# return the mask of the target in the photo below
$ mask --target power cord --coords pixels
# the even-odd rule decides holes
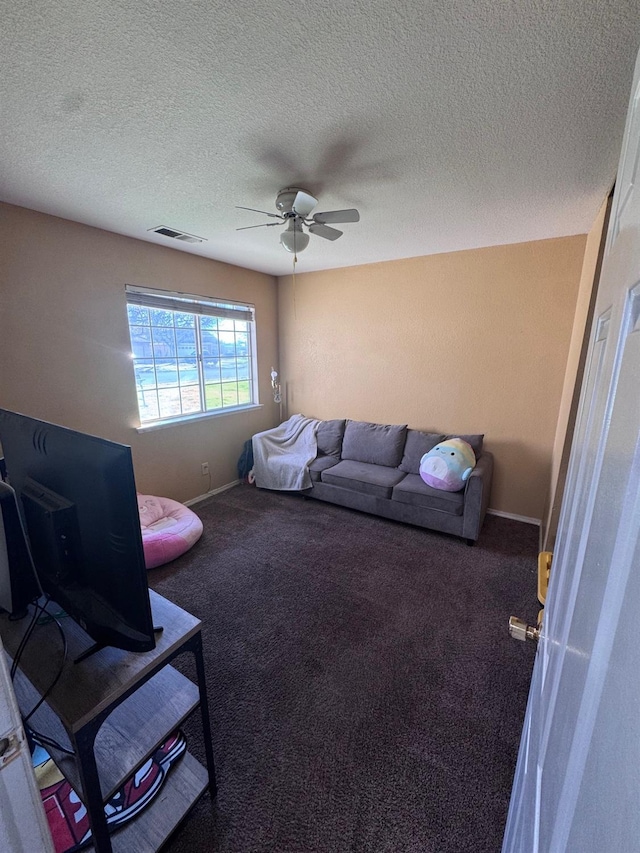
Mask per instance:
[[[53,739],[46,736],[27,725],[25,728],[27,728],[31,737],[36,744],[41,746],[44,748],[53,748],[67,755],[73,756],[76,754],[75,751],[63,746]]]
[[[57,673],[49,686],[42,695],[36,704],[26,716],[23,716],[23,723],[26,723],[41,706],[54,688],[62,675],[67,660],[68,644],[64,630],[57,617],[47,612],[46,616],[50,618],[57,626],[59,630],[63,645],[63,649],[62,660]],[[43,609],[43,612],[46,608],[46,603]]]
[[[22,716],[22,722],[24,726],[28,730],[34,741],[44,747],[51,747],[69,755],[75,755],[74,751],[63,746],[54,739],[44,735],[27,723],[46,700],[62,675],[68,657],[68,643],[64,630],[57,617],[63,614],[51,614],[46,609],[49,603],[48,596],[43,606],[38,602],[34,602],[34,612],[30,623],[22,639],[13,662],[11,672],[11,678],[14,679],[20,659],[29,640],[34,630],[37,625],[46,624],[52,621],[56,623],[62,639],[63,647],[62,660],[56,674],[50,684],[30,711]]]
[[[44,612],[44,608],[48,603],[49,599],[47,596],[43,607],[37,601],[33,601],[34,611],[30,622],[21,640],[12,663],[10,674],[12,682],[15,678],[15,676],[21,657],[35,627],[39,614]]]

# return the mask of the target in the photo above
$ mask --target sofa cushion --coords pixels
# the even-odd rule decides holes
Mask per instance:
[[[470,444],[477,460],[482,453],[484,434],[461,434],[457,433],[455,434],[450,434],[443,437],[443,440],[455,438],[460,438]]]
[[[318,456],[317,458],[310,463],[309,470],[312,482],[320,481],[322,472],[327,469],[337,464],[340,461],[334,456],[328,455]]]
[[[407,429],[406,425],[385,425],[366,422],[347,421],[342,447],[341,459],[395,468],[400,464],[405,443]]]
[[[421,432],[420,430],[408,429],[405,443],[404,452],[400,466],[400,470],[406,473],[418,474],[420,462],[423,456],[436,446],[440,441],[444,439],[444,435]]]
[[[465,491],[451,492],[435,489],[426,484],[418,474],[407,474],[402,481],[393,488],[392,499],[418,507],[436,510],[459,516],[463,514]]]
[[[390,498],[394,486],[402,480],[406,475],[397,469],[378,465],[350,460],[344,460],[331,467],[324,470],[321,474],[322,482],[370,495],[383,498]]]
[[[339,459],[340,457],[346,421],[345,419],[335,419],[333,420],[323,421],[319,424],[317,432],[317,443],[319,456],[323,454],[335,457]]]

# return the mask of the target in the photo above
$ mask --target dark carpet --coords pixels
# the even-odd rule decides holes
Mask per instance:
[[[182,558],[149,574],[150,586],[201,619],[219,790],[214,804],[206,793],[167,845],[170,852],[220,851],[226,853],[462,853],[495,853],[500,850],[535,648],[509,639],[506,622],[512,613],[535,621],[538,609],[536,595],[537,527],[488,515],[480,540],[472,549],[460,540],[293,495],[261,491],[243,484],[194,506],[206,529],[200,542]],[[204,760],[197,712],[184,726],[192,753]],[[191,675],[187,655],[179,668]]]

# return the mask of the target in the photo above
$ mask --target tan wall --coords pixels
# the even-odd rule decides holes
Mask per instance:
[[[275,278],[9,205],[0,204],[0,402],[2,406],[132,446],[138,490],[184,501],[236,480],[236,463],[245,438],[278,422],[279,413],[270,393],[270,368],[277,363],[277,290]],[[175,290],[253,303],[256,307],[261,408],[249,412],[213,417],[138,434],[136,393],[131,360],[124,287],[127,283]],[[200,473],[202,461],[210,462],[211,482]]]
[[[342,417],[388,423],[408,423],[411,427],[434,431],[485,432],[487,448],[495,453],[496,466],[491,508],[540,520],[549,485],[553,445],[586,239],[579,236],[480,249],[306,274],[279,279],[280,366],[288,413],[300,412],[322,418]]]
[[[269,372],[273,364],[280,370],[288,412],[399,423],[430,430],[485,432],[487,446],[497,454],[492,508],[539,519],[548,493],[554,442],[586,239],[582,236],[462,252],[307,274],[280,279],[281,360],[278,364],[277,284],[271,277],[12,206],[0,204],[0,405],[132,445],[139,490],[186,500],[206,492],[210,482],[200,474],[200,462],[210,462],[213,490],[236,479],[235,463],[245,438],[276,423],[279,415],[270,393]],[[139,434],[124,297],[125,282],[251,302],[256,305],[261,409],[192,422]]]
[[[551,479],[541,531],[540,550],[553,550],[567,470],[582,378],[590,320],[590,307],[593,303],[597,284],[594,280],[599,266],[599,257],[610,206],[610,197],[604,201],[587,238],[566,367],[552,456]]]

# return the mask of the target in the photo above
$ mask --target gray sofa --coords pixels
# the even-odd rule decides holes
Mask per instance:
[[[407,523],[463,537],[471,546],[478,539],[488,504],[493,468],[493,455],[483,449],[483,435],[456,435],[470,443],[476,455],[477,463],[463,489],[458,492],[441,491],[428,486],[418,474],[421,457],[442,440],[454,436],[421,432],[402,425],[386,425],[346,420],[321,421],[317,431],[318,455],[309,467],[312,483],[311,488],[304,491],[305,496],[330,502]]]

